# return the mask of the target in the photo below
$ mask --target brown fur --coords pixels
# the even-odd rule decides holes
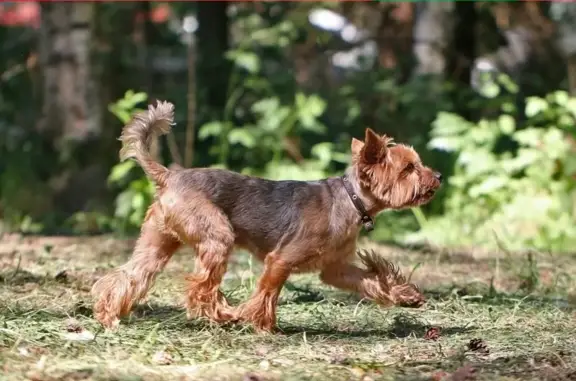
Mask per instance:
[[[358,293],[383,305],[420,306],[425,301],[416,286],[406,282],[393,265],[372,253],[361,253],[364,269],[351,264],[356,252],[356,240],[361,227],[359,214],[339,177],[310,182],[296,181],[272,181],[243,175],[226,170],[202,168],[184,169],[176,167],[168,169],[155,161],[149,153],[149,145],[155,136],[168,132],[173,121],[173,104],[160,102],[134,118],[123,130],[121,159],[135,158],[157,186],[156,199],[149,209],[132,257],[128,262],[96,282],[93,287],[95,317],[107,328],[116,327],[120,317],[128,314],[135,303],[144,298],[155,278],[182,243],[193,247],[197,253],[195,272],[188,277],[187,308],[189,317],[204,316],[219,322],[241,320],[251,322],[258,330],[271,331],[276,323],[276,306],[281,289],[291,273],[299,272],[319,272],[324,283]],[[422,164],[417,153],[410,147],[393,143],[391,139],[367,129],[364,141],[352,139],[352,165],[345,171],[354,190],[372,217],[384,209],[399,209],[422,205],[430,200],[441,183],[441,176]],[[264,270],[252,298],[235,308],[230,307],[219,288],[230,256],[235,246],[247,249],[264,263]]]

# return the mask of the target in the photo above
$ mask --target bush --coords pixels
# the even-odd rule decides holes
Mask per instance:
[[[505,101],[501,107],[502,114],[495,118],[485,119],[473,124],[452,113],[439,113],[433,125],[429,147],[455,155],[454,173],[448,180],[448,186],[443,215],[431,218],[417,234],[407,237],[411,242],[424,240],[436,245],[478,245],[492,248],[503,245],[510,249],[525,249],[530,247],[542,250],[563,250],[576,243],[576,228],[574,221],[576,202],[575,184],[576,164],[574,139],[576,111],[576,98],[571,98],[565,91],[556,91],[544,97],[527,97],[522,123],[518,121],[520,116],[513,104]]]

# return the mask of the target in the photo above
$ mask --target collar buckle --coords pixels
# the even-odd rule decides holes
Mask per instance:
[[[347,176],[346,175],[341,177],[342,183],[348,194],[350,198],[360,215],[361,216],[360,221],[367,232],[374,230],[374,222],[368,213],[362,201],[354,191],[351,185]]]

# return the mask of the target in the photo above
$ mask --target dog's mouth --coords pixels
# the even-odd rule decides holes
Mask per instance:
[[[420,195],[417,200],[417,203],[420,205],[424,204],[430,201],[434,196],[436,192],[436,189],[430,189],[425,192],[420,194]]]
[[[436,193],[436,189],[431,189],[427,191],[422,195],[422,198],[427,200],[432,198],[435,194]]]

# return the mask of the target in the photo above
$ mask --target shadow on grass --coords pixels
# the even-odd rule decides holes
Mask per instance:
[[[162,322],[167,320],[178,319],[181,317],[186,321],[186,313],[184,308],[180,306],[172,305],[147,304],[135,306],[132,312],[132,318],[146,320],[152,320]]]
[[[430,327],[413,317],[399,314],[395,316],[391,322],[383,324],[377,329],[354,326],[345,327],[326,324],[322,327],[312,326],[306,323],[297,326],[280,322],[280,330],[276,335],[284,336],[300,335],[305,332],[307,336],[311,339],[316,337],[322,339],[328,336],[333,339],[369,338],[391,339],[411,337],[422,338]],[[221,329],[231,332],[244,332],[248,334],[254,334],[250,326],[245,324],[218,324],[203,318],[188,320],[184,309],[178,306],[162,305],[140,305],[135,308],[129,319],[122,319],[122,326],[148,327],[158,324],[162,325],[165,329],[176,330],[183,332],[200,331],[207,329]],[[84,317],[93,318],[91,306],[79,303],[74,309],[67,311],[56,311],[44,309],[39,310],[23,309],[19,308],[5,309],[1,306],[3,312],[0,316],[4,321],[26,321],[59,323],[71,317]],[[442,336],[447,336],[460,334],[476,329],[475,327],[435,327],[441,330]]]
[[[456,298],[463,300],[467,303],[470,303],[502,307],[525,306],[536,307],[553,307],[568,311],[572,311],[576,310],[576,306],[569,304],[566,298],[541,295],[530,294],[518,292],[519,293],[503,293],[492,290],[485,286],[482,291],[473,285],[470,287],[465,286],[463,287],[455,286],[451,288],[436,290],[424,290],[425,296],[430,300],[448,300]]]
[[[12,270],[0,273],[0,283],[5,286],[18,286],[23,285],[27,283],[34,283],[41,284],[49,280],[47,277],[37,275],[25,270],[16,268]]]
[[[419,320],[403,315],[396,315],[390,325],[382,329],[339,329],[331,327],[323,328],[311,328],[291,326],[282,327],[282,332],[288,335],[306,332],[307,337],[320,336],[330,336],[338,338],[355,337],[370,338],[368,337],[391,338],[406,338],[412,336],[418,338],[423,338],[430,326],[419,321]],[[463,333],[474,330],[476,328],[471,326],[465,327],[445,327],[436,326],[441,332],[442,336],[449,336]]]
[[[36,321],[41,321],[59,319],[66,319],[72,317],[84,317],[91,318],[93,317],[92,306],[84,302],[78,302],[69,311],[61,310],[56,310],[49,308],[36,308],[38,309],[23,308],[17,305],[11,305],[6,301],[2,304],[0,304],[0,316],[6,320],[30,319]]]
[[[0,273],[0,286],[10,287],[14,287],[32,284],[39,286],[49,286],[60,285],[75,291],[89,291],[95,279],[94,274],[83,274],[80,272],[71,272],[64,270],[50,274],[42,275],[38,275],[23,269],[14,268],[8,271],[4,271]]]
[[[572,366],[574,354],[560,350],[557,352],[538,352],[513,356],[500,357],[493,359],[486,358],[482,356],[476,356],[459,352],[453,355],[441,359],[426,361],[419,361],[403,363],[402,369],[408,373],[412,370],[426,368],[452,372],[454,372],[466,365],[470,366],[485,377],[491,376],[508,377],[514,377],[514,379],[529,379],[557,381],[564,380],[572,380],[576,379],[576,369]],[[454,375],[452,379],[457,379]]]
[[[4,305],[0,305],[0,320],[7,322],[10,321],[19,321],[23,323],[26,321],[43,322],[48,322],[59,321],[63,319],[70,317],[66,312],[56,311],[44,309],[33,310],[17,308],[8,308]]]
[[[404,315],[396,315],[391,323],[380,329],[365,329],[354,327],[348,329],[329,326],[320,328],[303,325],[299,326],[280,323],[280,334],[289,335],[299,335],[305,332],[308,337],[321,336],[330,336],[334,338],[367,338],[371,337],[388,338],[424,337],[425,333],[430,327],[414,318]],[[185,311],[182,307],[163,305],[141,305],[134,309],[131,324],[138,324],[138,321],[145,321],[149,323],[159,323],[166,324],[171,322],[194,330],[217,326],[230,331],[243,330],[247,325],[234,323],[219,325],[202,318],[187,320]],[[470,326],[468,327],[435,327],[440,329],[443,336],[449,336],[463,333],[476,329]]]
[[[319,302],[329,301],[330,303],[341,307],[348,306],[355,306],[363,299],[358,293],[344,291],[330,287],[318,288],[306,286],[304,287],[288,283],[285,286],[286,293],[283,298],[279,301],[278,305],[297,304],[295,305],[315,304]],[[365,301],[369,302],[368,300],[364,299]]]
[[[576,311],[576,306],[569,304],[566,298],[517,292],[518,293],[504,293],[489,289],[489,285],[472,283],[465,285],[456,285],[439,289],[427,289],[422,291],[428,300],[435,300],[439,301],[457,298],[466,302],[470,303],[502,307],[526,306],[535,307],[552,307],[559,308],[566,311]],[[293,285],[288,288],[290,292],[290,296],[282,299],[279,305],[294,304],[311,304],[329,300],[333,303],[339,306],[345,306],[356,305],[361,299],[358,295],[354,294],[343,293],[336,290],[316,290],[309,288],[298,287]]]
[[[501,357],[484,364],[479,364],[478,368],[482,369],[486,372],[498,372],[505,376],[515,377],[521,379],[535,378],[541,380],[576,380],[576,369],[572,366],[568,366],[572,361],[573,354],[561,350],[557,352],[540,352],[527,355],[523,355],[508,357]]]
[[[471,283],[464,285],[453,285],[440,288],[422,290],[428,300],[450,300],[456,298],[463,300],[467,303],[471,303],[504,307],[522,305],[545,307],[554,307],[570,311],[576,310],[576,306],[570,305],[566,298],[526,293],[521,291],[514,293],[503,293],[490,288],[490,285],[483,283]],[[291,284],[286,287],[289,295],[281,300],[279,305],[294,304],[311,304],[329,300],[333,303],[340,306],[346,306],[355,305],[362,299],[354,293],[347,293],[336,290],[323,290],[306,287],[301,287]]]

